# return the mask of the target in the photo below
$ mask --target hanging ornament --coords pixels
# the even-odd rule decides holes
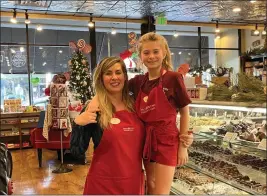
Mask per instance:
[[[86,64],[86,60],[83,59],[82,62],[83,66],[84,65]]]
[[[73,65],[72,64],[71,60],[69,60],[68,63],[69,66]]]
[[[128,34],[128,38],[131,39],[135,39],[136,37],[136,33],[135,32],[131,32]]]
[[[84,39],[79,39],[77,43],[77,45],[80,51],[85,47],[86,43]]]

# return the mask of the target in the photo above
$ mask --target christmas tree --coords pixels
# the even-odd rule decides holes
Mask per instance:
[[[70,76],[69,87],[73,95],[76,99],[81,101],[82,105],[83,104],[88,100],[89,100],[93,97],[93,93],[92,80],[91,74],[89,71],[89,66],[87,58],[83,55],[81,51],[77,50],[74,54],[72,58],[69,62],[70,70]]]

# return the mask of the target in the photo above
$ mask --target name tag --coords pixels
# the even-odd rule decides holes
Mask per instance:
[[[111,124],[115,125],[120,123],[121,122],[120,119],[116,118],[112,118],[110,121]]]

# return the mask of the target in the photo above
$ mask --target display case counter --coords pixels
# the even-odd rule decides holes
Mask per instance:
[[[172,194],[223,194],[227,195],[232,194],[251,194],[262,195],[267,194],[266,189],[267,158],[266,155],[266,107],[259,105],[253,107],[249,104],[244,103],[232,105],[232,103],[225,104],[225,102],[194,101],[190,106],[190,129],[192,129],[194,134],[194,141],[189,149],[189,163],[182,167],[177,169],[172,186]]]

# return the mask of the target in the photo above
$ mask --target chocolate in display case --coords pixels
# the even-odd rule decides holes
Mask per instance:
[[[194,134],[194,142],[189,148],[189,162],[184,166],[176,169],[175,175],[173,181],[171,190],[172,194],[227,194],[246,194],[267,195],[266,184],[267,163],[266,150],[266,104],[252,106],[245,103],[219,102],[201,101],[194,101],[190,106],[190,129],[192,129]]]

